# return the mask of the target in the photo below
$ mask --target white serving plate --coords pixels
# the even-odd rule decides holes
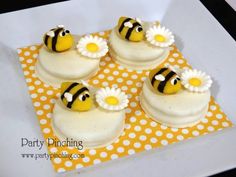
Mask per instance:
[[[127,1],[123,0],[111,1],[102,0],[98,1],[92,0],[82,0],[78,1],[71,1],[59,3],[3,14],[0,15],[0,78],[1,82],[0,103],[0,135],[1,147],[0,170],[2,176],[42,176],[46,177],[57,176],[53,169],[50,161],[43,159],[36,160],[30,159],[23,159],[20,154],[23,153],[46,153],[47,151],[45,146],[40,150],[30,147],[21,147],[21,138],[27,137],[29,140],[38,139],[43,140],[33,107],[26,86],[16,52],[15,48],[41,42],[41,37],[43,33],[52,27],[58,24],[63,24],[71,29],[72,32],[81,34],[93,32],[111,28],[115,25],[119,16],[123,15],[140,17],[145,20],[159,20],[174,32],[177,38],[176,42],[177,46],[188,60],[190,64],[196,68],[201,69],[212,75],[215,81],[213,88],[213,95],[216,99],[232,122],[236,125],[236,102],[234,90],[236,92],[236,72],[235,68],[236,64],[236,43],[224,29],[199,1],[181,1],[169,0],[165,1],[157,0],[133,0]],[[96,167],[85,168],[79,176],[112,176],[116,177],[121,176],[137,177],[147,176],[151,177],[157,175],[162,177],[169,176],[181,177],[196,176],[205,176],[235,167],[236,167],[236,143],[235,138],[236,132],[236,128],[230,128],[223,131],[165,147],[138,154],[131,157],[105,163]],[[70,176],[76,176],[76,172],[70,172]]]

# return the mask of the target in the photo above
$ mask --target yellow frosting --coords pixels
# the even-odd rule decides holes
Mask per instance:
[[[127,17],[120,17],[119,21],[118,22],[118,30],[120,34],[121,38],[122,38],[129,41],[135,42],[139,42],[143,40],[144,36],[144,32],[142,26],[137,20]],[[135,25],[136,24],[138,25]]]
[[[87,50],[91,52],[97,52],[99,49],[98,45],[94,43],[88,43],[86,46]]]
[[[89,90],[83,84],[74,82],[63,82],[61,85],[61,99],[64,105],[68,108],[74,111],[87,111],[91,109],[92,107],[92,99],[90,95]]]
[[[49,32],[44,35],[44,39],[43,40],[46,47],[50,50],[56,52],[63,52],[70,49],[73,45],[74,41],[73,37],[68,30],[63,29],[65,28],[58,27],[49,31]]]
[[[108,104],[113,105],[118,105],[119,103],[119,99],[118,101],[117,97],[113,96],[109,96],[105,98],[105,102]]]
[[[166,40],[166,38],[162,35],[159,34],[155,35],[155,40],[159,42],[165,42]]]
[[[149,79],[153,88],[156,91],[154,92],[159,92],[165,94],[174,94],[178,92],[181,88],[181,83],[179,78],[177,74],[168,68],[162,68],[158,67],[150,71],[149,75]],[[171,74],[172,73],[174,74],[170,77],[167,75]]]
[[[189,80],[189,84],[193,86],[200,86],[202,82],[199,78],[192,78],[190,79]]]

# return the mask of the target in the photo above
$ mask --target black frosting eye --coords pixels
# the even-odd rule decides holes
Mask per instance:
[[[79,100],[81,101],[85,101],[86,100],[86,96],[82,94],[80,95],[79,96]]]
[[[64,35],[66,34],[63,30],[62,35],[62,36],[66,36]]]
[[[88,99],[90,96],[89,94],[85,94],[85,95]]]
[[[179,77],[175,78],[179,81],[180,81],[180,78]]]
[[[85,101],[86,100],[86,96],[84,94],[82,97],[82,101]]]
[[[70,31],[68,30],[64,31],[67,33],[70,33]]]
[[[178,84],[177,83],[177,79],[174,80],[174,85]]]
[[[178,78],[173,78],[171,81],[172,86],[173,85],[176,85],[178,82]]]
[[[143,30],[141,26],[138,26],[136,29],[137,32],[141,32]]]

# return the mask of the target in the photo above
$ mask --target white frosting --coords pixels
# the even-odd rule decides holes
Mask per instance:
[[[164,81],[165,79],[165,77],[161,74],[159,74],[155,76],[155,79],[160,81]]]
[[[61,53],[51,52],[44,46],[39,50],[39,55],[38,60],[36,64],[36,73],[39,78],[45,82],[55,87],[59,87],[62,81],[78,81],[82,79],[87,79],[92,76],[97,72],[99,68],[99,64],[100,60],[98,59],[91,59],[87,57],[85,57],[79,54],[77,50],[74,45],[70,50]],[[75,41],[77,40],[75,36]]]
[[[54,37],[55,35],[54,31],[50,31],[46,33],[48,34],[47,35],[51,37]]]
[[[134,42],[128,41],[123,39],[119,36],[117,27],[112,30],[112,31],[109,38],[110,50],[110,52],[114,58],[117,62],[126,65],[124,66],[132,67],[135,69],[141,69],[139,68],[135,68],[140,66],[141,67],[145,68],[145,65],[147,65],[146,68],[147,70],[150,66],[154,67],[158,65],[164,61],[168,55],[169,53],[169,49],[167,48],[162,48],[150,45],[147,41],[144,40],[139,42]],[[155,66],[151,65],[155,64]]]
[[[144,83],[140,101],[141,101],[141,105],[145,112],[151,117],[158,122],[159,122],[168,126],[181,128],[185,127],[192,126],[198,122],[204,117],[207,112],[210,99],[210,91],[202,93],[196,93],[190,92],[182,88],[178,93],[171,95],[155,94],[151,87],[150,81],[146,80]]]
[[[68,102],[71,102],[73,99],[73,95],[71,93],[67,92],[64,94],[64,96]]]
[[[124,25],[126,27],[132,28],[133,26],[134,25],[130,22],[125,22]]]
[[[57,25],[58,28],[64,28],[64,25],[63,25],[59,24],[61,25]]]
[[[125,122],[125,110],[117,111],[107,111],[99,107],[95,107],[88,111],[84,112],[77,112],[67,109],[59,99],[55,104],[53,111],[52,126],[55,134],[60,140],[64,140],[67,138],[71,138],[77,141],[83,141],[84,148],[93,148],[106,146],[114,141],[120,136],[123,131]]]
[[[157,67],[159,65],[168,57],[169,53],[170,52],[165,52],[162,56],[155,60],[145,61],[141,62],[141,61],[136,62],[132,61],[122,58],[119,56],[110,48],[109,51],[110,54],[113,59],[115,59],[116,62],[121,65],[126,67],[127,68],[138,70],[153,69]]]

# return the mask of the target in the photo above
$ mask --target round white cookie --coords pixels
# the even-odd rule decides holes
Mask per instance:
[[[43,81],[48,84],[53,86],[54,87],[59,87],[62,82],[68,81],[77,82],[81,80],[85,80],[88,79],[96,74],[99,68],[99,65],[100,59],[93,59],[80,55],[76,48],[74,43],[74,46],[69,50],[64,52],[58,53],[49,51],[44,45],[39,51],[39,55],[38,60],[36,64],[36,75]],[[75,41],[77,41],[79,37],[75,37]]]
[[[125,121],[125,110],[117,111],[107,111],[99,107],[94,107],[90,110],[85,112],[78,112],[72,111],[66,108],[59,99],[55,104],[53,111],[52,128],[53,126],[54,134],[62,141],[68,138],[78,141],[82,141],[85,148],[94,148],[103,147],[115,141],[122,133],[124,129]]]
[[[144,83],[142,92],[140,96],[140,102],[143,109],[146,113],[148,115],[156,121],[167,126],[179,128],[190,127],[198,123],[205,116],[207,112],[210,99],[210,91],[202,93],[196,93],[190,92],[185,89],[181,89],[178,93],[171,95],[158,94],[154,92],[149,80],[147,78]]]
[[[110,48],[109,50],[110,54],[115,61],[120,64],[128,68],[137,69],[150,69],[154,68],[159,65],[168,57],[169,53],[169,48],[164,48],[153,46],[146,41],[145,40],[138,42],[132,42],[121,38],[119,33],[117,27],[112,30],[112,31],[109,38],[109,42]],[[145,22],[144,26],[147,25]]]

